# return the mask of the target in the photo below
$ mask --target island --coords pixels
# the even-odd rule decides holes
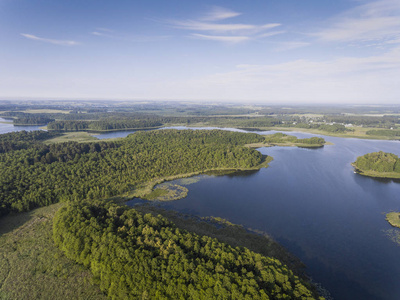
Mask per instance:
[[[361,175],[372,177],[381,178],[396,179],[400,179],[400,160],[398,156],[394,154],[381,151],[375,152],[366,154],[358,157],[356,161],[352,163],[352,165],[357,173]]]

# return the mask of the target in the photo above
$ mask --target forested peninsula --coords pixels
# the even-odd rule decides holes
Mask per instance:
[[[134,210],[103,202],[93,201],[89,202],[70,203],[59,210],[54,219],[54,239],[56,244],[73,260],[90,268],[101,289],[112,299],[314,299],[315,297],[305,282],[301,280],[277,260],[257,254],[245,248],[233,247],[206,236],[200,236],[185,230],[180,230],[172,223],[160,216],[143,215]]]
[[[26,211],[60,201],[80,201],[86,199],[104,199],[133,191],[144,183],[157,179],[183,174],[200,172],[216,169],[241,169],[254,168],[262,163],[263,157],[258,151],[242,146],[249,143],[261,142],[264,138],[260,135],[214,130],[193,131],[189,130],[161,130],[159,131],[137,132],[123,139],[105,142],[79,143],[74,142],[46,145],[37,141],[32,143],[32,137],[37,133],[15,134],[15,139],[3,148],[4,153],[0,153],[0,196],[0,214],[3,215],[11,211],[17,212]]]
[[[400,160],[398,156],[394,154],[390,153],[386,153],[382,151],[378,151],[380,152],[375,152],[366,154],[358,157],[356,161],[352,164],[356,171],[358,173],[365,176],[383,178],[396,179],[400,179]]]
[[[110,298],[183,299],[314,299],[318,297],[313,288],[305,281],[297,277],[276,259],[257,254],[245,248],[235,248],[206,236],[200,236],[178,228],[171,222],[159,216],[144,215],[134,209],[120,206],[109,201],[110,197],[134,191],[143,184],[168,177],[212,170],[234,170],[259,168],[265,159],[259,152],[244,145],[267,142],[265,137],[257,134],[212,130],[160,130],[134,133],[126,138],[112,141],[83,143],[71,142],[46,145],[43,141],[57,137],[58,133],[41,131],[8,133],[0,136],[0,190],[0,211],[2,216],[12,212],[21,212],[58,202],[66,202],[56,215],[53,226],[55,243],[68,257],[90,269],[95,281]]]

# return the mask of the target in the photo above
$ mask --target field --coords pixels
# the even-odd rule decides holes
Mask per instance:
[[[45,141],[46,144],[60,143],[72,141],[77,142],[92,142],[98,140],[97,138],[93,136],[86,132],[67,132],[69,133],[65,133],[61,136],[50,139]]]
[[[92,284],[92,276],[89,271],[71,261],[53,244],[52,231],[52,219],[55,213],[62,204],[56,204],[26,213],[4,217],[0,221],[0,299],[107,299],[98,287]]]

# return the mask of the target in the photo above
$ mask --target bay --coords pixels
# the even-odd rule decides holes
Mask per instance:
[[[274,160],[267,169],[224,176],[201,176],[201,180],[188,186],[189,192],[187,198],[175,201],[159,203],[162,207],[199,216],[218,216],[246,227],[266,231],[307,265],[307,272],[313,279],[327,288],[335,299],[385,299],[394,300],[400,298],[400,247],[388,237],[388,230],[393,229],[385,220],[385,213],[393,210],[400,211],[400,183],[389,180],[379,180],[355,174],[351,165],[359,155],[382,150],[400,155],[400,142],[394,141],[348,139],[323,136],[328,141],[335,144],[316,149],[281,147],[259,148],[260,153],[273,156]],[[315,136],[308,133],[291,133],[301,138]],[[270,131],[258,133],[275,133]]]

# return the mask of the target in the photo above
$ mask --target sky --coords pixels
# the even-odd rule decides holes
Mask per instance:
[[[263,0],[241,1],[130,0],[0,0],[0,99],[58,99],[160,100],[205,101],[276,104],[291,103],[322,104],[400,104],[400,0]]]

